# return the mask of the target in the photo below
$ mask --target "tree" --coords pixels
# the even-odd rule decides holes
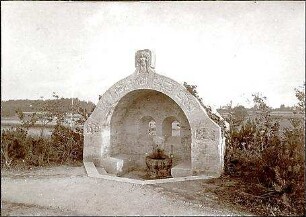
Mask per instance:
[[[36,113],[33,113],[29,116],[31,117],[26,117],[24,113],[20,110],[22,109],[17,109],[15,112],[20,120],[22,124],[22,128],[23,126],[28,132],[28,129],[36,123],[37,119]]]
[[[228,130],[228,126],[225,120],[219,115],[215,113],[213,113],[212,108],[209,106],[207,106],[203,103],[202,98],[200,98],[196,88],[198,87],[195,85],[191,85],[187,84],[187,82],[182,83],[189,93],[190,92],[193,96],[197,97],[196,98],[207,113],[208,116],[216,123],[221,127],[221,131],[223,136],[227,137]]]
[[[305,82],[304,85],[299,87],[300,88],[295,88],[295,96],[297,97],[298,101],[298,103],[296,107],[299,113],[304,114],[305,112]]]
[[[279,110],[284,111],[286,108],[284,104],[281,104]]]
[[[188,82],[184,82],[183,84],[187,90],[188,91],[197,98],[201,100],[201,98],[199,96],[196,87],[197,89],[197,85],[190,85],[186,83]]]
[[[238,126],[242,124],[248,115],[248,111],[247,110],[244,106],[240,105],[235,107],[232,110],[233,118],[235,121],[234,125]]]

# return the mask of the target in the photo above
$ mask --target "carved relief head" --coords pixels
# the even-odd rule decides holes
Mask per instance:
[[[144,50],[140,50],[136,52],[135,59],[135,65],[138,71],[138,72],[143,73],[148,73],[152,67],[152,54],[150,50],[146,49]]]

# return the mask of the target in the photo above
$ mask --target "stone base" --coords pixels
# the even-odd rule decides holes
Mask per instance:
[[[172,168],[171,171],[172,177],[183,177],[190,176],[194,175],[192,173],[191,165],[190,162],[185,162],[183,163],[182,163]]]
[[[99,173],[96,168],[93,162],[83,162],[84,166],[88,176],[91,177],[98,177],[99,175]]]

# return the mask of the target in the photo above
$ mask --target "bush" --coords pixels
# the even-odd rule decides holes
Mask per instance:
[[[57,125],[55,128],[51,138],[46,138],[42,137],[36,138],[27,135],[27,131],[21,128],[19,128],[8,130],[3,130],[1,136],[1,168],[8,168],[16,166],[30,167],[35,166],[70,164],[78,163],[82,162],[83,150],[83,139],[82,130],[73,130],[63,126]]]
[[[84,138],[82,129],[76,129],[75,131],[67,127],[65,127],[61,125],[57,125],[54,130],[51,137],[51,142],[53,149],[57,150],[55,159],[57,159],[57,163],[63,164],[61,163],[78,162],[82,162],[83,156],[83,140]]]
[[[238,177],[250,184],[250,186],[259,184],[266,188],[266,193],[263,195],[264,199],[271,208],[276,207],[281,208],[281,214],[301,214],[305,213],[304,186],[304,166],[305,158],[304,149],[305,147],[304,120],[296,119],[291,119],[292,129],[287,129],[283,132],[279,132],[279,125],[277,121],[270,118],[269,109],[265,104],[264,100],[256,98],[257,102],[264,104],[257,107],[259,116],[252,120],[246,120],[239,126],[234,127],[232,125],[230,130],[225,158],[225,174],[229,175],[233,177]]]
[[[24,159],[27,153],[26,149],[26,145],[27,131],[24,130],[20,128],[16,128],[18,129],[4,130],[2,131],[1,138],[1,167],[9,167],[13,164],[18,160]]]

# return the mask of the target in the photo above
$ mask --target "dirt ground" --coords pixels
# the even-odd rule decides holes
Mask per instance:
[[[38,168],[30,170],[1,170],[1,216],[23,216],[27,215],[44,216],[66,215],[70,216],[93,215],[184,215],[208,215],[212,216],[229,215],[253,215],[238,207],[222,202],[214,192],[218,187],[213,180],[201,180],[170,183],[154,185],[140,185],[87,177],[84,167],[77,167],[59,166],[61,167]],[[232,183],[226,183],[228,186]]]

